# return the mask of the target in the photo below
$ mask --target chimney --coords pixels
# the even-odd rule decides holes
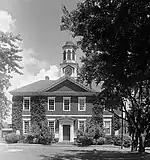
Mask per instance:
[[[49,80],[49,76],[45,76],[45,80]]]

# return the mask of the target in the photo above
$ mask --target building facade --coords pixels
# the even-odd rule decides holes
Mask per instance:
[[[92,117],[92,113],[93,103],[95,96],[98,92],[97,90],[90,88],[76,81],[78,74],[78,64],[76,60],[76,51],[77,47],[70,40],[62,47],[63,51],[63,61],[60,65],[60,71],[61,77],[57,80],[49,80],[48,76],[45,77],[45,80],[41,80],[23,87],[17,89],[10,92],[13,96],[12,115],[12,126],[15,131],[18,130],[23,134],[27,134],[31,125],[31,119],[33,114],[32,108],[33,104],[32,102],[39,97],[44,99],[44,103],[45,113],[51,132],[54,132],[56,138],[59,138],[59,142],[65,141],[69,141],[73,142],[76,135],[76,131],[82,127],[86,125],[87,120]],[[105,132],[108,136],[112,134],[112,116],[108,111],[104,111],[103,117],[104,119],[104,124]],[[42,101],[39,102],[42,103]]]

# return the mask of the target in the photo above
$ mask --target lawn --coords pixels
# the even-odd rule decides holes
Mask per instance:
[[[122,151],[119,146],[115,146],[111,145],[110,146],[106,145],[100,146],[78,147],[73,145],[67,145],[69,146],[63,145],[40,145],[20,144],[9,144],[4,146],[0,150],[0,160],[26,160],[30,159],[35,160],[140,160],[143,155],[143,160],[150,160],[150,158],[144,158],[145,155],[145,157],[149,156],[150,157],[150,150],[145,150],[148,151],[148,152],[141,156],[139,153],[135,152],[134,153],[130,152],[130,148],[124,148]]]

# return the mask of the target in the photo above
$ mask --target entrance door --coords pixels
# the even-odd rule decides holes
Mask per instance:
[[[66,141],[70,141],[70,125],[63,125],[63,140]]]

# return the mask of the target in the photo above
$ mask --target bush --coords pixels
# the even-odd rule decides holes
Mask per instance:
[[[9,143],[17,143],[19,140],[19,135],[18,135],[15,133],[9,133],[11,134],[7,134],[5,138],[6,142]]]
[[[33,134],[29,134],[25,136],[25,142],[31,144],[33,144],[33,139],[35,138]]]
[[[112,135],[105,135],[105,144],[113,144],[114,142],[114,137],[113,139]]]
[[[92,138],[85,135],[81,136],[80,136],[78,140],[78,142],[80,142],[82,146],[87,146],[93,144],[93,139]]]
[[[125,135],[123,135],[123,146],[126,147],[130,147],[131,143],[131,138],[129,136]],[[114,141],[114,145],[119,145],[120,147],[122,143],[121,136],[122,135],[117,135],[116,137],[115,135]]]
[[[99,137],[99,139],[97,139],[97,145],[103,145],[105,141],[106,140],[102,137]]]
[[[52,142],[53,143],[57,143],[59,140],[59,138],[54,138]]]

